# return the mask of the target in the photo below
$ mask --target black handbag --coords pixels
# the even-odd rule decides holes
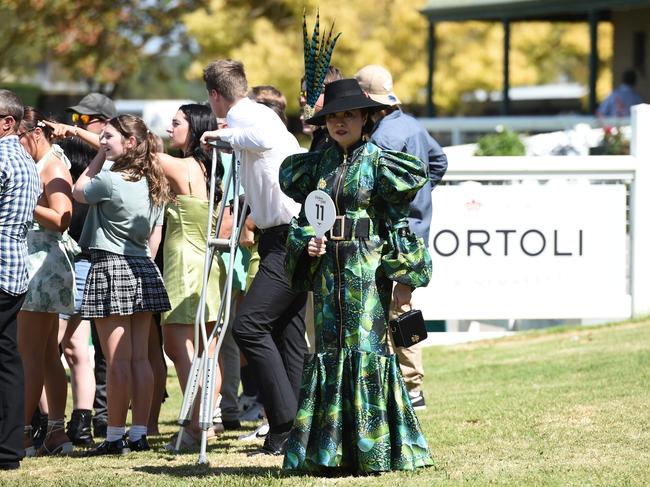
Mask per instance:
[[[407,348],[424,340],[428,337],[423,316],[420,310],[411,309],[399,316],[394,320],[390,320],[389,325],[395,346],[400,347]]]

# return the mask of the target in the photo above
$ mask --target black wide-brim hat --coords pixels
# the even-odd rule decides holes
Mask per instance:
[[[366,109],[379,110],[387,107],[387,105],[379,103],[371,99],[361,88],[356,79],[341,79],[330,83],[325,86],[324,95],[324,104],[322,109],[314,116],[306,120],[306,123],[320,126],[325,124],[325,117],[330,114],[355,109]]]

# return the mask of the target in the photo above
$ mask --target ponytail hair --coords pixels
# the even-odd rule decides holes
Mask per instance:
[[[40,111],[30,106],[24,106],[24,114],[20,126],[27,132],[31,132],[37,128],[40,128],[47,140],[51,142],[53,138],[53,130],[44,122],[49,120]]]
[[[124,154],[114,161],[111,171],[123,173],[129,181],[136,181],[145,176],[149,187],[150,198],[154,206],[163,206],[170,198],[170,194],[168,182],[162,168],[159,163],[156,155],[157,149],[157,141],[154,134],[150,132],[141,118],[131,115],[118,115],[107,122],[114,127],[124,138],[134,137],[136,142],[135,147],[125,150]]]

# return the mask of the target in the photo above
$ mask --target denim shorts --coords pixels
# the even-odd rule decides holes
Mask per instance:
[[[81,259],[75,262],[75,297],[74,310],[75,314],[79,314],[80,312],[83,295],[87,277],[91,264],[89,260]],[[69,320],[71,316],[64,314],[60,314],[59,318],[63,320]]]

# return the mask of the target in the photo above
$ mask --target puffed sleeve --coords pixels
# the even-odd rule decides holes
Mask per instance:
[[[310,192],[316,189],[316,177],[322,152],[312,152],[310,153],[302,153],[289,156],[284,160],[280,167],[279,175],[280,187],[284,193],[298,203],[302,204]]]
[[[286,242],[286,253],[284,265],[286,274],[293,289],[303,291],[309,291],[313,289],[313,280],[321,264],[322,257],[310,257],[307,252],[307,246],[311,238],[315,236],[315,232],[312,226],[310,226],[305,217],[304,213],[301,209],[301,215],[291,221]]]
[[[430,280],[432,270],[431,259],[423,239],[418,237],[409,231],[408,223],[409,205],[418,191],[427,182],[427,174],[425,165],[417,158],[404,153],[389,151],[382,151],[379,161],[377,171],[378,197],[384,201],[382,205],[385,219],[388,225],[388,236],[382,259],[382,267],[387,277],[392,280],[414,288],[426,286]]]
[[[299,216],[292,219],[288,233],[286,245],[285,272],[293,289],[305,291],[312,289],[312,281],[321,261],[321,257],[310,257],[307,253],[307,245],[310,239],[315,236],[314,228],[309,225],[302,207]],[[316,188],[316,173],[318,169],[321,153],[316,152],[291,155],[284,160],[280,168],[279,178],[281,188],[285,194],[297,202],[303,204],[308,194]]]

